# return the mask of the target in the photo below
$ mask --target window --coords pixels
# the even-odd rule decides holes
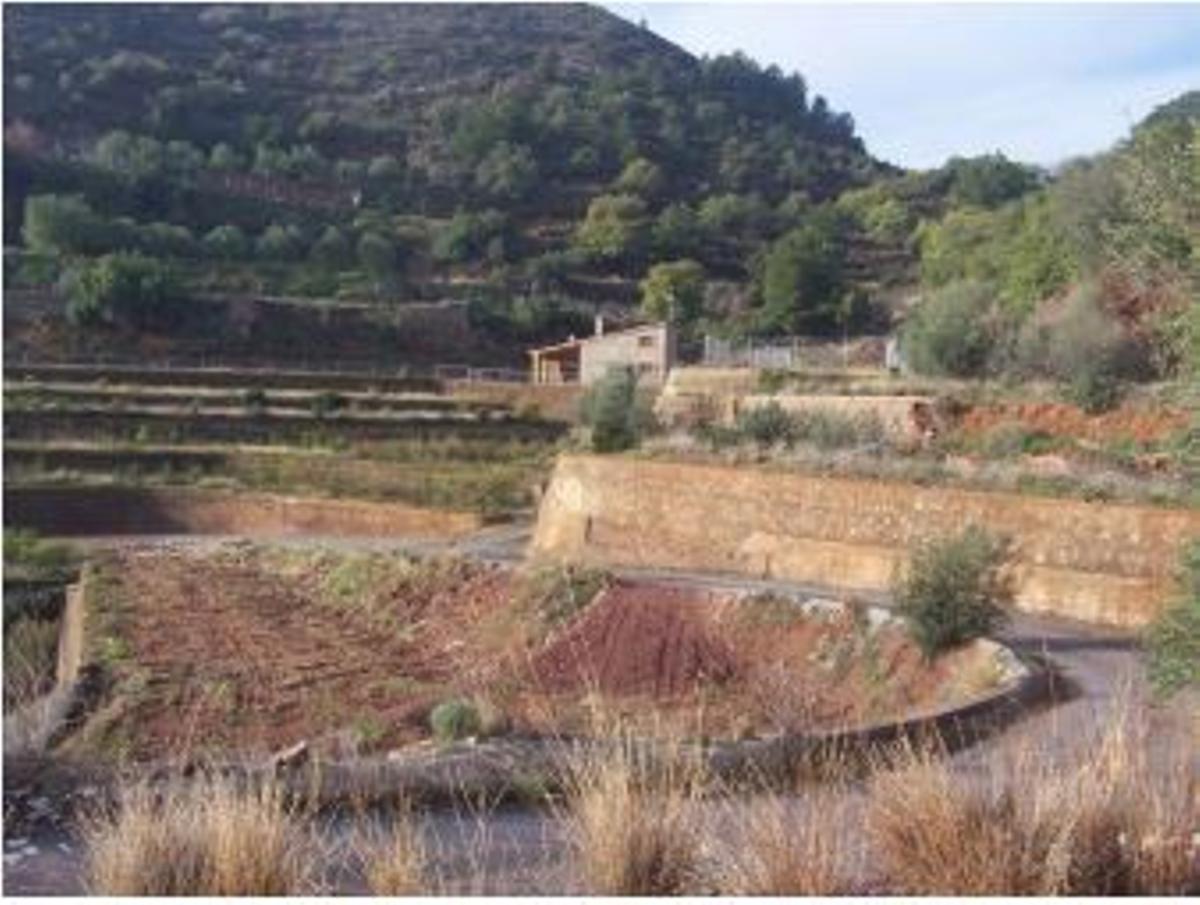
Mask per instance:
[[[650,335],[646,335],[638,337],[638,346],[642,348],[651,347],[654,345],[654,337]]]

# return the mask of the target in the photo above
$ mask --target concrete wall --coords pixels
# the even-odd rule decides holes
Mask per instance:
[[[1200,511],[1164,509],[862,480],[838,479],[763,469],[653,462],[621,457],[561,456],[542,503],[530,551],[537,557],[615,565],[732,572],[867,590],[885,590],[914,542],[954,532],[970,522],[1010,536],[1014,542],[1018,607],[1128,627],[1146,624],[1170,595],[1179,551],[1187,538],[1200,535]]]

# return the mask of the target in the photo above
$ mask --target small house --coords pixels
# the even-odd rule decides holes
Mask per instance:
[[[584,338],[569,337],[565,342],[529,350],[532,382],[538,384],[574,384],[591,385],[604,376],[611,367],[629,367],[641,383],[663,383],[676,358],[676,338],[674,329],[667,323],[654,323],[618,330],[607,330],[602,316],[596,316],[594,335]]]

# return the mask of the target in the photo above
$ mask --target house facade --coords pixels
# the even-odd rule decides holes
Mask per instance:
[[[667,323],[654,323],[613,331],[606,330],[603,318],[597,316],[594,336],[579,339],[572,337],[562,343],[530,350],[532,382],[542,384],[577,383],[590,386],[601,378],[613,367],[629,367],[640,383],[663,384],[676,359],[676,331]]]

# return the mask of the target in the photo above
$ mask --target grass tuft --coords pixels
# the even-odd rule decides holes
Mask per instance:
[[[429,858],[427,848],[419,830],[412,821],[408,811],[405,807],[397,813],[390,827],[385,830],[377,826],[361,833],[356,841],[356,848],[363,865],[365,879],[371,892],[379,896],[413,896],[428,892],[426,873]]]
[[[566,822],[581,881],[589,894],[615,896],[677,895],[695,891],[700,875],[701,834],[693,811],[702,786],[696,768],[676,761],[651,764],[637,751],[632,741],[624,739],[605,751],[577,754],[566,770],[567,805]]]
[[[296,894],[312,890],[307,845],[310,840],[284,802],[281,791],[273,785],[242,789],[225,779],[202,779],[181,781],[157,789],[143,783],[122,788],[114,808],[96,813],[84,820],[83,837],[87,848],[86,877],[90,893],[112,896],[149,895],[263,896]]]
[[[934,751],[906,747],[890,766],[872,777],[866,829],[889,877],[905,893],[923,895],[1169,895],[1185,893],[1196,884],[1192,835],[1197,819],[1197,777],[1189,766],[1190,748],[1185,742],[1171,764],[1151,767],[1145,729],[1122,713],[1099,742],[1064,762],[1051,750],[1031,742],[1008,764],[985,777],[956,772]]]

